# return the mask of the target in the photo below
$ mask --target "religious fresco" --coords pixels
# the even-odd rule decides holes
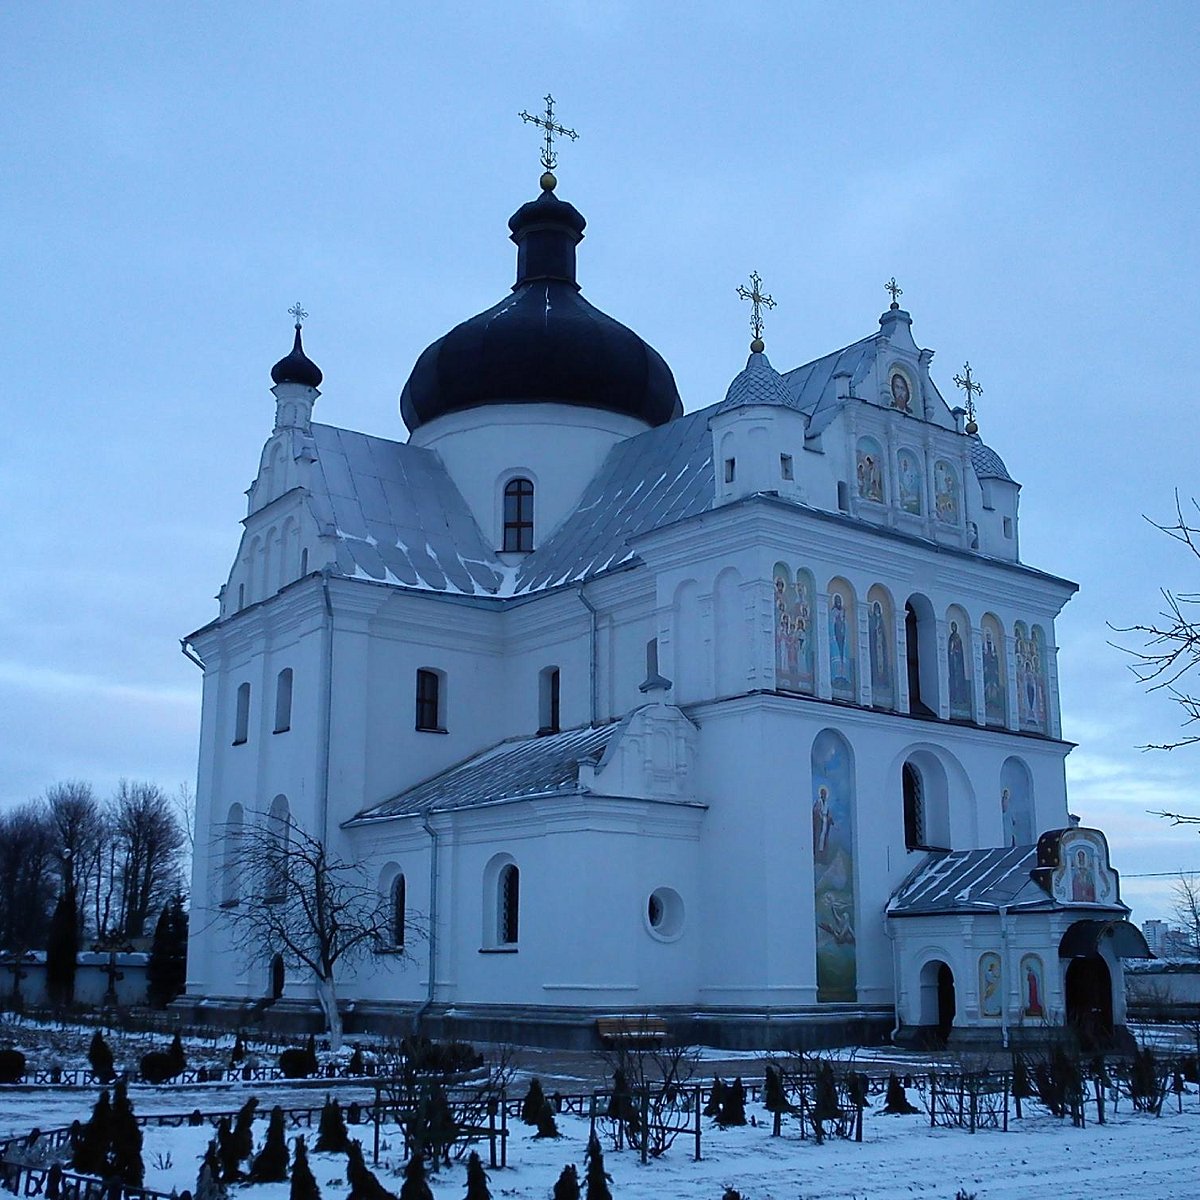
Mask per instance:
[[[960,510],[960,492],[958,478],[953,466],[945,460],[937,460],[934,465],[935,515],[940,522],[957,526],[961,523]]]
[[[789,567],[783,563],[777,563],[774,568],[776,688],[815,694],[815,585],[810,572],[797,568],[794,578]]]
[[[1042,960],[1038,955],[1029,954],[1022,957],[1020,964],[1020,976],[1022,1000],[1022,1013],[1025,1017],[1037,1019],[1046,1016],[1045,1003],[1044,972]]]
[[[979,959],[979,999],[980,1015],[985,1018],[997,1018],[1001,1016],[1002,993],[1001,988],[1002,976],[1000,955],[994,952],[986,952]]]
[[[1014,626],[1014,651],[1016,664],[1019,728],[1039,732],[1046,732],[1046,691],[1044,671],[1044,640],[1040,628],[1035,627],[1032,636],[1023,622],[1017,622]]]
[[[883,473],[884,462],[880,445],[875,439],[868,437],[858,439],[856,463],[858,494],[860,498],[883,503],[885,498]]]
[[[894,645],[894,616],[890,596],[884,588],[876,585],[867,594],[870,673],[872,704],[877,707],[895,708],[897,700],[896,664]]]
[[[830,673],[832,693],[835,698],[851,700],[856,700],[856,654],[857,626],[853,591],[845,581],[835,580],[829,586],[828,609]]]
[[[897,476],[900,506],[903,511],[915,515],[920,515],[923,510],[922,494],[924,487],[924,475],[919,457],[916,452],[908,449],[900,449],[897,455]]]
[[[853,1003],[856,999],[855,893],[854,886],[854,775],[850,749],[844,738],[832,730],[823,730],[814,740],[811,757],[814,906],[816,942],[817,1001]]]
[[[1027,767],[1018,758],[1007,758],[1001,769],[1001,809],[1004,846],[1032,845],[1036,841],[1033,811],[1032,780]]]
[[[950,717],[970,720],[974,714],[974,705],[972,673],[973,654],[969,619],[963,609],[956,606],[950,608],[947,615],[947,631],[948,685]]]
[[[899,370],[893,369],[890,375],[889,382],[891,397],[891,407],[907,413],[912,413],[912,385],[906,374]]]
[[[1007,671],[1004,635],[998,619],[990,614],[986,614],[982,621],[985,720],[988,725],[1005,725],[1007,721]]]
[[[1107,842],[1098,830],[1072,828],[1062,832],[1058,839],[1057,864],[1053,871],[1051,886],[1053,897],[1061,903],[1115,903],[1118,898],[1118,888],[1115,874],[1109,866]]]

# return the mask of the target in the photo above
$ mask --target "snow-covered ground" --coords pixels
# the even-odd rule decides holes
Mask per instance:
[[[1143,1200],[1193,1200],[1200,1195],[1200,1101],[1194,1092],[1186,1096],[1184,1114],[1175,1113],[1172,1095],[1161,1119],[1123,1110],[1106,1125],[1076,1129],[1041,1112],[1011,1123],[1011,1133],[930,1130],[926,1115],[884,1117],[868,1110],[862,1143],[801,1141],[794,1121],[785,1122],[783,1137],[772,1139],[768,1117],[753,1105],[748,1107],[764,1124],[726,1130],[704,1127],[702,1162],[692,1161],[692,1139],[682,1135],[664,1158],[642,1167],[635,1152],[604,1149],[615,1200],[719,1200],[726,1185],[752,1200],[892,1200],[922,1197],[953,1199],[960,1189],[983,1200],[1027,1200],[1031,1195],[1063,1200],[1137,1197]],[[494,1200],[546,1200],[564,1163],[575,1162],[582,1173],[588,1129],[586,1120],[564,1115],[557,1119],[562,1136],[558,1141],[537,1140],[525,1125],[512,1126],[508,1168],[490,1172]],[[147,1187],[162,1190],[194,1188],[199,1161],[212,1129],[146,1127],[144,1153]],[[346,1189],[344,1155],[311,1154],[310,1160],[326,1200],[342,1200]],[[385,1128],[378,1175],[384,1184],[399,1193],[402,1162],[397,1130]],[[435,1200],[459,1200],[464,1192],[465,1169],[459,1164],[430,1178]],[[288,1200],[287,1184],[233,1188],[240,1200]],[[53,1123],[40,1107],[26,1109],[25,1123]],[[370,1162],[371,1128],[351,1128],[361,1135]],[[79,1095],[71,1115],[85,1115],[90,1101]],[[265,1120],[255,1125],[256,1143],[265,1135]],[[269,1104],[266,1089],[256,1093]]]

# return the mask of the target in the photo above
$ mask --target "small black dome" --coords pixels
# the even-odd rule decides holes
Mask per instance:
[[[575,277],[575,251],[586,223],[579,211],[546,189],[539,198],[522,206],[510,220],[511,237],[518,247],[517,279],[511,296],[452,330],[422,352],[401,394],[401,414],[410,431],[444,414],[494,404],[551,402],[602,409],[634,417],[652,426],[662,425],[683,411],[672,371],[659,354],[631,330],[584,300]]]
[[[271,378],[276,385],[287,383],[297,383],[313,388],[318,388],[323,378],[321,370],[305,355],[302,344],[301,328],[298,323],[295,328],[294,344],[291,352],[272,367]]]

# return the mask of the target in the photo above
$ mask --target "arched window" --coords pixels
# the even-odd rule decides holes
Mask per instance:
[[[497,900],[497,943],[501,946],[515,946],[519,939],[519,868],[513,863],[507,863],[500,871],[498,879]]]
[[[443,676],[441,672],[423,667],[416,672],[416,716],[415,727],[419,731],[445,732],[443,721],[443,712],[444,698],[442,684]]]
[[[527,552],[533,550],[533,521],[534,485],[529,479],[521,477],[509,480],[504,489],[504,513],[502,549],[506,552]]]
[[[248,739],[248,732],[250,709],[250,698],[251,688],[249,682],[244,682],[238,686],[236,697],[235,733],[233,741],[234,745],[244,744]]]
[[[289,730],[291,718],[293,673],[292,668],[286,668],[279,673],[277,680],[274,733],[281,733]]]
[[[391,935],[392,945],[396,948],[403,948],[405,941],[406,909],[406,886],[404,874],[398,874],[392,884],[391,893]]]
[[[560,672],[558,667],[546,667],[539,673],[539,723],[538,734],[542,735],[560,732]]]
[[[243,807],[235,802],[229,809],[223,836],[220,888],[220,901],[223,906],[232,906],[237,904],[240,898],[241,844],[243,832]]]
[[[267,818],[267,857],[264,866],[264,901],[275,902],[283,900],[287,892],[290,815],[288,801],[283,794],[274,797]]]
[[[909,850],[923,849],[927,845],[923,791],[920,773],[912,763],[906,762],[902,769],[903,807],[905,846]]]
[[[938,681],[935,619],[931,605],[924,596],[912,595],[905,604],[905,643],[907,676],[909,692],[909,713],[915,715],[936,716],[938,711]]]

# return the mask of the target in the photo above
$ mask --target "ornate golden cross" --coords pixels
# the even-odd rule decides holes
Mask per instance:
[[[307,318],[308,312],[304,309],[298,300],[287,312],[294,317],[296,328],[301,328],[303,320]]]
[[[750,278],[751,288],[747,289],[742,285],[738,285],[737,292],[739,297],[752,303],[751,327],[754,335],[754,340],[758,347],[757,352],[761,352],[761,346],[763,325],[762,308],[771,309],[775,307],[776,303],[771,296],[761,292],[761,285],[762,281],[757,272],[752,272]]]
[[[890,293],[892,298],[891,303],[891,308],[896,309],[899,307],[898,302],[898,297],[903,294],[903,290],[899,287],[893,275],[884,286],[886,291]]]
[[[974,406],[974,397],[982,394],[983,388],[973,379],[970,363],[966,362],[963,369],[963,374],[955,374],[953,381],[956,386],[963,389],[966,397],[965,401],[968,429],[968,433],[977,432],[975,404]],[[970,426],[976,426],[973,431]]]
[[[546,103],[545,116],[540,117],[523,110],[519,115],[524,122],[531,123],[544,130],[543,148],[541,154],[541,163],[546,171],[552,171],[557,163],[557,155],[554,149],[554,135],[564,136],[576,141],[578,133],[555,122],[553,113],[554,99],[549,93],[544,98]]]

